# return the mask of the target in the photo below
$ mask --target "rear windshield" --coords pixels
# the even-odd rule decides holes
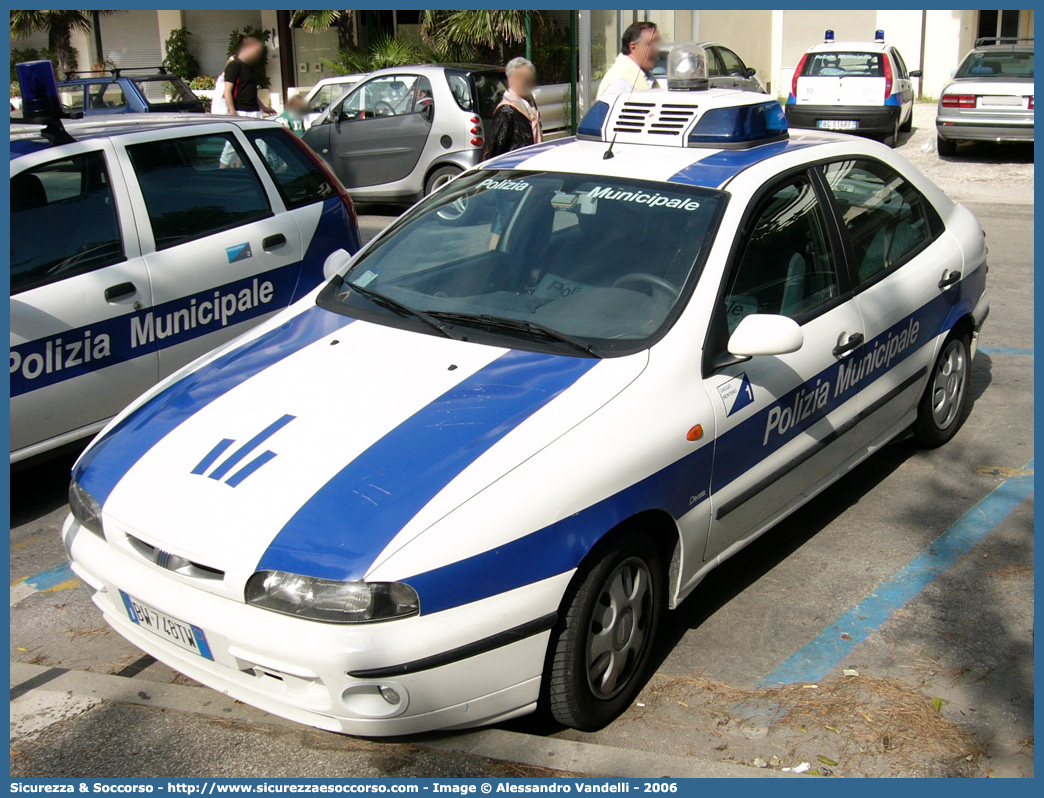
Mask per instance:
[[[883,55],[879,53],[857,52],[833,52],[810,53],[802,71],[801,76],[844,77],[884,77]]]
[[[172,76],[163,78],[152,78],[136,79],[134,82],[143,95],[150,104],[156,104],[198,102],[198,99],[179,78]]]
[[[955,78],[984,78],[1001,77],[1018,79],[1023,78],[1030,79],[1034,78],[1034,55],[1032,51],[1026,52],[1012,52],[972,52],[964,60],[956,73]]]
[[[359,258],[343,280],[335,278],[319,300],[325,308],[391,325],[418,327],[416,311],[440,322],[451,337],[502,345],[506,336],[516,348],[563,348],[562,336],[602,357],[642,350],[675,319],[692,291],[724,205],[724,194],[708,189],[619,178],[559,173],[481,170],[459,177],[406,215]],[[380,307],[390,299],[399,312]]]

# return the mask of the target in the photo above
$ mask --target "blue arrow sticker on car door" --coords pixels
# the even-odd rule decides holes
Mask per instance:
[[[251,258],[252,254],[249,242],[231,246],[226,248],[229,264]]]
[[[729,416],[754,402],[754,396],[752,386],[745,372],[716,387],[726,408],[726,416]]]

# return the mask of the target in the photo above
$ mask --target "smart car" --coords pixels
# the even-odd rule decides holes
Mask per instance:
[[[1034,133],[1034,48],[1032,39],[1010,38],[983,38],[976,41],[976,46],[962,61],[951,82],[941,94],[936,122],[938,153],[944,156],[956,155],[958,141],[986,141],[995,142],[1032,141]]]
[[[895,146],[901,132],[909,132],[912,128],[915,93],[912,78],[921,78],[921,70],[908,70],[898,48],[886,43],[883,29],[876,31],[874,42],[835,42],[833,30],[826,30],[824,43],[815,46],[802,55],[794,71],[786,108],[787,119],[790,127],[841,131],[877,137]]]
[[[968,374],[987,307],[984,234],[975,217],[881,143],[820,131],[791,133],[779,104],[749,91],[650,90],[594,104],[573,137],[493,158],[436,191],[341,265],[330,281],[291,308],[158,386],[113,421],[75,465],[64,537],[74,568],[111,626],[146,651],[200,682],[271,712],[328,730],[364,735],[392,735],[493,723],[541,708],[563,725],[599,729],[627,708],[642,685],[659,623],[710,571],[890,441],[910,431],[923,446],[939,446],[955,436],[969,408]],[[690,87],[705,56],[673,62],[667,75]]]
[[[355,199],[361,201],[409,202],[428,194],[479,162],[486,128],[507,85],[503,68],[479,65],[418,65],[377,70],[342,99],[325,110],[305,133],[303,138],[330,166]]]
[[[64,128],[61,142],[42,124],[17,125],[11,131],[10,363],[11,463],[20,462],[89,439],[134,398],[166,376],[295,302],[324,281],[324,263],[335,252],[355,252],[360,245],[352,200],[317,157],[278,124],[256,120],[139,113],[73,121]]]

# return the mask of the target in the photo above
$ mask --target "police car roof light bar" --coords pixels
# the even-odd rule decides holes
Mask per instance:
[[[885,39],[884,29],[879,29],[875,31],[875,43],[884,43]]]
[[[824,43],[833,43],[835,36],[834,30],[830,29],[826,29],[824,37]]]
[[[22,96],[23,118],[26,122],[44,124],[42,134],[51,146],[70,143],[75,141],[64,128],[61,120],[63,113],[52,63],[48,59],[17,63],[16,71]]]

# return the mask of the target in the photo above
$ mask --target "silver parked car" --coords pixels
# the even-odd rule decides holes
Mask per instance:
[[[507,85],[503,68],[486,65],[419,65],[375,71],[341,100],[324,111],[302,137],[330,166],[355,199],[363,201],[411,201],[433,191],[479,161],[486,129]]]
[[[747,66],[737,54],[728,47],[718,42],[703,41],[697,43],[707,51],[709,84],[713,88],[736,89],[761,93],[767,93],[764,85],[756,75],[756,69]],[[660,85],[665,85],[668,55],[675,44],[665,42],[661,47],[658,63],[653,69],[653,73]]]
[[[952,82],[944,89],[940,99],[936,124],[938,153],[945,156],[955,155],[958,141],[1012,142],[1033,140],[1034,92],[1034,50],[1032,38],[978,38],[975,48],[965,57],[956,71]]]

